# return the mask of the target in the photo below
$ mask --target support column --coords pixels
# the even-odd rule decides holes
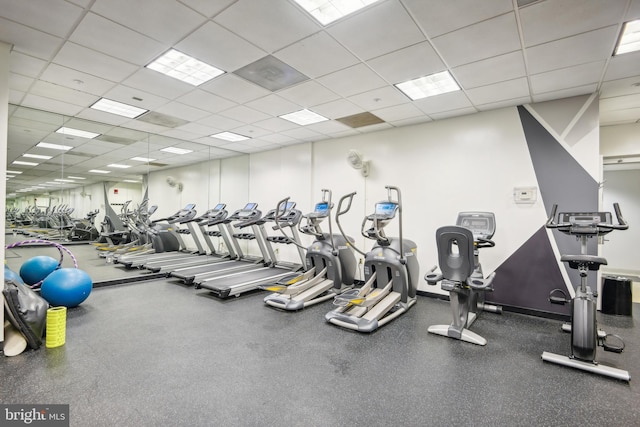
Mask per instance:
[[[7,149],[8,147],[8,114],[9,92],[9,57],[12,46],[6,43],[0,41],[0,168],[1,176],[6,176]],[[6,207],[6,179],[0,185],[0,231],[5,229],[6,223],[5,213]],[[0,310],[0,348],[3,348],[4,342],[4,306]],[[5,258],[5,236],[4,231],[0,232],[0,253],[3,263]],[[4,281],[2,286],[4,287]]]

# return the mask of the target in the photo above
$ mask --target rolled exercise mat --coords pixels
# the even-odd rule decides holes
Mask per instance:
[[[65,344],[66,336],[66,318],[67,308],[63,306],[49,308],[47,311],[46,328],[46,348],[54,348],[62,346]]]

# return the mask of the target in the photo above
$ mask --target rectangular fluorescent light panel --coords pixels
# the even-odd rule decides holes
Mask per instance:
[[[6,173],[9,174],[20,174],[23,172],[21,171],[17,171],[7,170]]]
[[[157,160],[155,159],[148,158],[142,157],[134,157],[129,160],[144,162],[149,162]]]
[[[99,133],[95,133],[66,127],[62,127],[55,131],[57,133],[74,136],[90,139],[92,139],[100,135]]]
[[[198,86],[220,75],[224,74],[224,71],[196,59],[190,56],[173,49],[171,49],[151,63],[146,66],[146,67],[195,86]]]
[[[52,156],[43,155],[29,154],[23,154],[22,157],[32,158],[37,159],[42,159],[47,160],[52,158]]]
[[[21,161],[16,161],[18,160],[14,161],[13,160],[12,164],[28,166],[36,166],[39,164],[37,163]]]
[[[61,182],[72,183],[76,181],[69,179],[54,179],[54,181],[59,182]]]
[[[39,142],[36,146],[36,147],[52,149],[58,150],[65,151],[69,150],[73,148],[72,146],[62,145],[43,142]]]
[[[234,142],[251,139],[250,138],[242,135],[230,132],[223,132],[215,134],[209,136],[215,138],[216,138],[228,141]]]
[[[378,1],[379,0],[294,0],[318,21],[323,25],[327,25],[332,22],[352,13]]]
[[[144,109],[133,106],[115,101],[104,98],[102,98],[89,107],[91,108],[126,117],[131,118],[135,118],[139,116],[148,111]]]
[[[140,183],[140,181],[126,179],[124,180],[123,181],[123,182],[132,183]]]
[[[395,86],[411,99],[415,100],[450,92],[460,90],[460,88],[447,70],[442,72],[438,73],[412,80],[397,84]]]
[[[93,169],[88,171],[88,172],[93,173],[106,174],[110,173],[110,171],[100,170],[96,169]]]
[[[622,34],[619,40],[615,50],[614,55],[622,54],[640,50],[640,19],[638,20],[630,21],[625,23],[623,27]]]
[[[181,154],[179,155],[190,153],[193,151],[191,150],[178,148],[176,147],[167,147],[160,150],[161,151],[167,152],[175,154]]]
[[[120,164],[108,164],[110,165],[106,165],[109,167],[123,169],[129,168],[132,166]]]
[[[72,176],[68,176],[69,179],[83,180],[87,178],[82,177]]]
[[[303,109],[298,111],[283,115],[278,117],[290,121],[299,125],[307,125],[324,121],[329,120],[327,118],[307,109]]]

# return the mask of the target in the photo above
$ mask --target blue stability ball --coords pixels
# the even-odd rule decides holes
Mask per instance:
[[[78,306],[88,297],[92,289],[92,281],[89,275],[85,272],[81,270],[73,268],[62,268],[51,273],[43,282],[41,288],[41,296],[53,306],[65,306],[69,308]]]
[[[59,261],[49,256],[37,256],[27,260],[27,261],[23,263],[20,269],[20,275],[27,285],[33,285],[41,281],[58,268]]]
[[[4,279],[7,280],[12,280],[16,281],[20,283],[24,283],[22,278],[17,273],[12,270],[5,264],[4,271]]]

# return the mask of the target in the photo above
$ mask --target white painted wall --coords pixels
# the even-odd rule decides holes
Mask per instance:
[[[603,210],[613,212],[613,202],[619,202],[623,216],[630,226],[626,231],[614,231],[607,235],[605,244],[601,248],[601,253],[608,261],[608,265],[603,270],[607,272],[640,275],[640,259],[638,255],[640,246],[640,192],[637,187],[640,182],[640,170],[608,171],[604,172]]]
[[[640,123],[629,124],[614,126],[607,126],[600,128],[600,154],[605,157],[614,156],[634,155],[635,156],[640,155]]]

